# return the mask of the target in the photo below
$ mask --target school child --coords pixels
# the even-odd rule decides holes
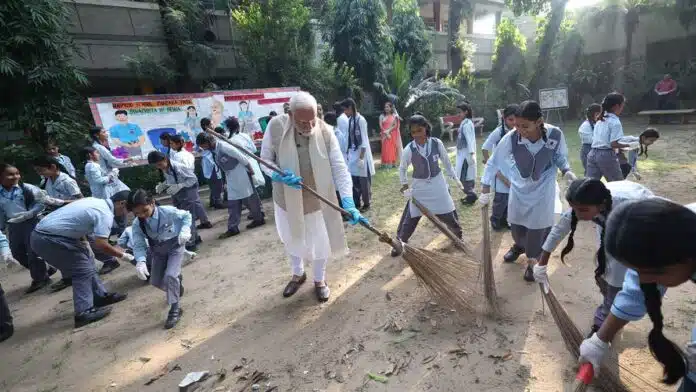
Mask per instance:
[[[46,148],[46,152],[49,156],[53,158],[65,168],[64,173],[69,174],[72,178],[76,178],[76,171],[69,157],[60,153],[59,148],[55,141],[52,141],[47,144]]]
[[[357,111],[355,101],[351,98],[347,98],[341,104],[345,114],[348,118],[348,125],[346,138],[347,142],[347,164],[352,178],[354,203],[361,213],[369,210],[371,205],[371,179],[375,172],[374,164],[370,145],[366,119]]]
[[[526,101],[521,104],[516,117],[516,129],[506,134],[496,147],[484,170],[482,178],[482,190],[478,201],[483,205],[487,205],[491,200],[490,188],[500,167],[509,166],[510,189],[508,207],[508,218],[514,243],[510,250],[504,255],[504,262],[513,263],[523,253],[527,254],[528,264],[523,277],[528,281],[534,281],[532,266],[541,255],[543,242],[554,224],[554,215],[557,199],[557,186],[556,179],[557,169],[561,171],[565,179],[569,181],[576,179],[575,174],[570,170],[565,139],[560,129],[544,122],[539,104],[534,101]]]
[[[10,338],[14,334],[13,319],[5,296],[5,292],[0,284],[0,342],[4,341]],[[5,235],[0,230],[0,260],[6,263],[9,263],[13,261],[9,244]]]
[[[41,190],[30,184],[20,183],[21,175],[17,168],[9,164],[1,163],[0,168],[0,231],[7,229],[7,234],[11,251],[13,258],[30,271],[32,281],[30,287],[24,292],[31,293],[47,286],[50,282],[50,278],[57,270],[52,267],[47,267],[46,263],[38,257],[30,245],[31,232],[39,221],[38,216],[46,206],[40,202]]]
[[[202,133],[197,136],[197,145],[204,150],[210,150],[216,163],[224,171],[227,185],[228,203],[228,228],[226,232],[221,234],[218,238],[223,239],[240,234],[239,225],[241,220],[242,204],[246,205],[252,217],[252,222],[246,226],[249,230],[264,225],[265,221],[259,196],[254,186],[252,177],[253,169],[248,159],[234,147],[218,141],[211,135]]]
[[[415,114],[409,120],[409,127],[413,140],[404,148],[401,159],[399,173],[402,186],[400,191],[409,199],[403,212],[398,228],[397,236],[403,242],[407,242],[415,230],[421,217],[421,211],[409,201],[412,197],[422,204],[448,226],[457,237],[461,238],[462,230],[458,221],[457,212],[439,163],[441,162],[448,176],[455,181],[460,189],[464,188],[453,169],[446,149],[442,141],[431,136],[431,125],[426,118],[419,114]],[[412,183],[409,188],[407,173],[409,165],[413,165]],[[391,254],[394,258],[400,254],[393,249]]]
[[[230,140],[236,144],[242,147],[247,151],[251,153],[256,154],[258,150],[254,142],[248,134],[240,132],[238,124],[236,127],[230,127],[230,133],[231,135]],[[258,162],[252,159],[248,161],[254,171],[252,177],[254,188],[257,188],[265,186],[265,178]],[[235,121],[237,119],[230,119]]]
[[[601,112],[594,127],[592,143],[591,149],[587,156],[586,176],[591,178],[600,179],[604,176],[607,181],[619,181],[624,179],[620,167],[619,161],[614,149],[618,149],[628,147],[628,145],[618,142],[624,135],[622,125],[619,116],[624,108],[625,100],[624,96],[618,93],[610,93],[604,99],[601,105]]]
[[[505,177],[503,168],[498,168],[496,175],[495,187],[494,190],[495,194],[492,207],[490,220],[492,229],[498,231],[508,229],[509,225],[507,221],[507,213],[509,189],[509,180]],[[516,104],[512,104],[505,107],[502,113],[501,124],[489,134],[482,146],[483,163],[487,164],[490,156],[503,136],[515,128],[516,113],[520,106]]]
[[[475,128],[472,120],[473,114],[471,107],[468,103],[457,105],[462,119],[458,133],[457,141],[456,172],[459,176],[459,179],[463,185],[466,196],[461,202],[465,204],[472,204],[476,201],[477,197],[474,191],[477,170],[476,157],[476,149]]]
[[[77,200],[60,208],[47,216],[38,223],[31,236],[31,248],[48,263],[56,267],[68,276],[72,276],[73,301],[75,314],[74,319],[76,329],[110,315],[111,310],[110,305],[124,300],[127,296],[116,292],[107,292],[97,274],[87,237],[94,237],[92,249],[96,252],[100,252],[129,263],[134,257],[109,244],[108,240],[115,215],[127,216],[126,201],[130,191],[120,191],[109,199],[101,199],[90,197]]]
[[[179,134],[170,135],[169,140],[170,150],[170,154],[169,158],[173,161],[178,162],[194,171],[195,168],[195,158],[192,153],[191,153],[184,148],[185,142],[183,136]]]
[[[160,144],[163,146],[165,155],[170,158],[171,158],[171,151],[170,140],[171,134],[169,133],[161,133],[159,136]]]
[[[696,203],[683,206],[663,198],[655,197],[626,203],[614,209],[607,219],[605,238],[605,248],[608,254],[628,268],[621,291],[616,296],[608,316],[598,331],[580,345],[580,362],[592,364],[596,374],[611,343],[624,326],[630,322],[640,320],[647,314],[652,324],[652,329],[648,335],[648,345],[653,356],[663,367],[663,382],[672,385],[683,379],[679,392],[696,391],[696,372],[692,369],[696,355],[696,328],[692,328],[689,343],[682,347],[664,336],[663,329],[667,323],[661,309],[662,299],[667,287],[690,286],[696,281]]]
[[[587,156],[592,148],[592,144],[594,131],[594,127],[597,122],[602,111],[602,106],[593,102],[586,110],[586,119],[579,127],[578,131],[582,145],[580,153],[580,158],[585,172],[585,176],[587,176]]]
[[[128,253],[132,255],[134,254],[133,226],[129,226],[124,231],[119,238],[116,244],[123,249]],[[197,253],[186,250],[184,252],[184,262],[189,261],[197,257]],[[146,265],[149,272],[151,269],[151,256],[149,250],[146,255]],[[134,266],[138,265],[135,259],[130,263]]]
[[[162,153],[158,151],[153,151],[148,154],[148,163],[161,171],[165,178],[165,182],[157,185],[156,190],[157,193],[165,192],[171,196],[173,205],[177,208],[190,212],[192,216],[191,230],[192,236],[185,249],[195,252],[198,246],[202,241],[197,234],[197,228],[195,224],[197,212],[203,207],[198,192],[198,180],[193,170],[169,159]]]
[[[648,157],[647,151],[649,146],[653,144],[660,136],[658,131],[653,128],[648,128],[637,137],[633,136],[625,136],[619,140],[620,143],[629,145],[629,147],[621,149],[619,153],[619,159],[620,165],[624,178],[627,178],[629,174],[633,174],[637,180],[641,180],[641,176],[636,169],[637,167],[637,160],[639,156],[643,156]],[[628,152],[628,158],[626,158],[626,152]]]
[[[569,235],[567,243],[561,253],[561,260],[574,249],[574,234],[579,221],[591,221],[595,223],[597,229],[599,246],[596,255],[595,279],[598,287],[604,298],[603,303],[597,307],[591,329],[592,333],[597,331],[606,318],[616,295],[621,289],[626,271],[626,268],[613,258],[607,256],[604,248],[605,228],[605,222],[612,210],[624,202],[649,198],[655,196],[650,190],[639,184],[628,181],[616,181],[605,184],[595,179],[586,178],[573,181],[568,188],[566,198],[571,208],[563,213],[560,219],[553,227],[542,247],[543,251],[537,265],[533,268],[535,281],[548,285],[547,266],[550,255],[562,240]]]
[[[201,150],[201,164],[203,175],[208,181],[210,189],[209,204],[211,208],[220,209],[226,208],[221,198],[221,196],[224,186],[224,174],[216,163],[212,153],[208,150]]]
[[[164,327],[166,329],[171,329],[178,323],[183,313],[183,309],[179,305],[180,298],[184,293],[181,271],[185,253],[185,246],[192,236],[192,217],[189,212],[169,206],[157,206],[152,198],[144,190],[140,189],[131,192],[128,198],[128,208],[137,218],[132,227],[133,235],[133,247],[136,264],[136,275],[143,280],[149,279],[151,284],[165,292],[170,309]],[[146,262],[149,249],[153,264],[148,268]]]

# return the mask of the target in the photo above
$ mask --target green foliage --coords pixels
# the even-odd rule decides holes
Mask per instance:
[[[331,4],[332,10],[326,22],[325,40],[331,45],[333,62],[340,64],[346,63],[355,69],[356,75],[366,86],[370,86],[375,81],[384,79],[385,63],[391,59],[392,43],[386,20],[386,13],[381,0],[333,0]]]
[[[392,28],[392,34],[394,41],[394,49],[395,53],[403,54],[410,59],[410,73],[414,77],[427,66],[432,56],[431,44],[428,37],[426,27],[424,22],[420,15],[420,9],[417,0],[395,0],[393,5]]]
[[[680,22],[684,28],[689,28],[696,20],[696,0],[675,0],[674,11],[678,16]]]
[[[170,57],[160,60],[153,58],[150,50],[143,46],[139,46],[138,50],[134,56],[129,56],[123,55],[122,57],[131,71],[135,74],[138,79],[152,81],[158,83],[164,83],[169,82],[175,79],[177,75],[175,71],[175,65]]]
[[[83,142],[86,126],[86,102],[77,91],[88,84],[87,78],[71,61],[78,52],[67,30],[70,24],[70,15],[66,3],[60,0],[35,0],[30,2],[18,0],[5,0],[0,3],[0,85],[3,93],[0,103],[0,140],[16,131],[23,132],[24,138],[15,145],[0,145],[0,158],[20,163],[39,153],[43,154],[43,147],[49,139],[56,139],[69,155],[77,141]]]
[[[265,2],[250,2],[232,11],[231,18],[240,34],[240,49],[245,61],[245,76],[250,85],[258,88],[284,86],[298,84],[301,79],[308,77],[307,72],[311,67],[315,47],[310,24],[310,9],[304,5],[303,0],[269,0]]]
[[[518,16],[524,13],[533,14],[538,14],[544,12],[548,10],[549,0],[506,0],[506,5],[513,11],[516,16]]]
[[[300,84],[303,89],[312,93],[320,104],[331,105],[335,102],[343,99],[347,97],[353,97],[359,105],[362,101],[363,93],[359,80],[355,75],[354,69],[346,64],[339,65],[325,60],[311,70]]]
[[[496,85],[500,88],[506,90],[517,91],[525,74],[526,62],[525,63],[526,47],[526,40],[512,20],[508,18],[504,18],[498,26],[494,48],[493,63],[491,72]],[[518,97],[511,97],[514,102]]]

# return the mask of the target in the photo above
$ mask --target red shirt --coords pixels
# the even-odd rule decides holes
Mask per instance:
[[[676,89],[677,85],[675,80],[671,79],[667,80],[662,80],[658,82],[655,88],[657,92],[668,92],[673,90]]]

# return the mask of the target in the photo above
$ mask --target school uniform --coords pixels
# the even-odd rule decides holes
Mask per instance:
[[[375,169],[369,140],[368,127],[367,123],[364,117],[357,112],[355,115],[349,118],[347,154],[347,165],[352,178],[354,203],[357,208],[369,208],[371,201],[371,177],[375,174]],[[363,149],[365,150],[363,160],[363,166],[360,165],[360,156]]]
[[[604,298],[603,303],[597,307],[594,317],[594,326],[600,327],[606,318],[616,295],[621,289],[626,271],[626,267],[620,263],[610,255],[606,253],[606,269],[602,277],[597,279],[597,283]],[[611,195],[613,209],[626,201],[646,199],[655,196],[652,191],[640,184],[628,181],[616,181],[605,184]],[[551,253],[571,231],[571,224],[572,208],[562,214],[560,219],[553,227],[542,247],[544,251]],[[597,235],[597,242],[601,243],[601,233],[607,217],[599,214],[593,221],[596,227]]]
[[[230,138],[231,141],[240,146],[244,148],[248,153],[256,154],[258,150],[256,146],[253,141],[249,135],[241,133],[237,133]],[[248,163],[252,168],[253,172],[252,177],[252,181],[254,188],[257,188],[265,186],[266,181],[264,177],[263,172],[260,167],[259,163],[253,159],[248,159]]]
[[[197,219],[197,212],[203,207],[198,192],[199,187],[197,178],[193,170],[178,163],[173,161],[169,161],[169,165],[167,169],[163,171],[165,179],[165,183],[169,185],[182,185],[182,188],[175,194],[171,196],[173,205],[177,208],[190,212],[192,216],[191,232],[192,236],[187,246],[194,249],[196,245],[199,242],[195,222]]]
[[[594,125],[588,120],[585,120],[580,126],[578,130],[580,140],[582,144],[580,153],[580,157],[583,167],[585,171],[585,177],[587,174],[587,157],[592,147],[594,129]]]
[[[108,175],[114,169],[119,169],[127,166],[124,160],[115,157],[109,148],[96,141],[94,141],[92,145],[99,153],[100,157],[98,163],[101,169],[103,175]],[[93,192],[93,197],[108,198],[122,190],[131,190],[116,176],[104,186],[106,196],[95,196]],[[127,226],[127,220],[126,216],[114,218],[114,227],[112,231],[112,235],[120,235]],[[85,172],[85,177],[89,178]],[[92,188],[91,183],[89,188]]]
[[[203,150],[201,154],[201,164],[204,177],[209,180],[210,194],[210,207],[218,207],[223,205],[221,195],[222,195],[225,181],[223,172],[215,162],[214,158],[210,150]]]
[[[43,204],[36,201],[40,196],[40,189],[30,184],[21,184],[8,189],[0,186],[0,231],[7,229],[9,244],[12,255],[20,264],[29,270],[32,280],[32,286],[49,280],[48,269],[45,262],[39,258],[30,245],[31,232],[39,221],[38,216],[45,208]],[[28,212],[27,218],[21,222],[9,223],[8,220]]]
[[[0,342],[10,337],[14,333],[13,320],[4,291],[0,283]],[[0,255],[6,255],[11,253],[9,243],[5,235],[0,230]]]
[[[68,174],[60,172],[55,180],[49,178],[46,181],[45,190],[48,195],[54,198],[62,200],[72,200],[79,199],[82,194],[80,189],[75,179],[70,177]]]
[[[444,144],[437,138],[429,137],[423,146],[418,145],[415,141],[410,142],[403,151],[399,170],[401,185],[408,185],[407,171],[409,165],[413,165],[412,183],[410,187],[413,198],[422,204],[448,226],[457,237],[461,238],[462,233],[454,203],[449,192],[448,186],[439,163],[441,162],[450,179],[457,180],[457,175],[453,169]],[[404,242],[408,241],[415,230],[422,215],[420,210],[409,200],[402,214],[397,233],[399,239]]]
[[[509,187],[500,179],[496,175],[494,190],[495,194],[492,204],[490,221],[493,229],[498,230],[508,228],[507,213],[509,191]],[[503,125],[501,125],[490,133],[482,145],[482,150],[488,151],[490,156],[504,135],[510,131]],[[508,167],[503,168],[498,168],[498,172],[508,178],[506,174]]]
[[[263,213],[261,209],[261,202],[254,186],[252,177],[247,170],[249,162],[245,156],[234,147],[219,141],[217,141],[212,151],[216,163],[225,173],[228,198],[228,232],[238,232],[238,226],[241,221],[242,205],[246,204],[253,221],[259,223],[264,220]]]
[[[72,277],[73,299],[75,314],[78,316],[99,305],[100,299],[105,298],[108,294],[97,274],[94,262],[86,238],[94,236],[105,239],[109,237],[113,225],[114,211],[112,200],[89,197],[77,200],[60,208],[47,216],[38,223],[31,236],[31,246],[38,255],[65,274]]]
[[[130,188],[118,179],[118,177],[113,175],[111,170],[105,172],[104,167],[93,161],[88,161],[85,166],[85,176],[90,187],[92,197],[104,199],[108,199],[115,194],[123,190],[130,190]],[[120,235],[125,229],[127,225],[126,217],[115,217],[114,224],[110,235]]]
[[[623,177],[627,178],[630,173],[637,173],[637,161],[640,149],[640,139],[639,137],[627,135],[619,139],[619,143],[630,145],[626,148],[622,148],[619,152],[618,157]],[[628,154],[628,157],[625,155]]]
[[[603,120],[597,122],[594,127],[592,143],[591,149],[587,157],[587,162],[586,177],[597,179],[601,179],[603,175],[608,182],[613,181],[620,181],[624,178],[621,172],[619,160],[611,144],[624,136],[622,125],[618,117],[611,113],[606,113]]]
[[[475,130],[474,125],[471,119],[465,118],[460,125],[458,138],[457,139],[456,171],[463,186],[466,196],[466,202],[473,203],[477,198],[474,190],[477,171],[476,158],[476,147]]]
[[[178,163],[195,173],[195,158],[192,153],[183,148],[179,152],[170,148],[170,160]],[[196,206],[196,218],[200,220],[203,225],[210,223],[207,213],[202,203],[198,203]]]
[[[178,237],[182,229],[193,224],[191,213],[169,206],[156,206],[151,217],[144,219],[139,218],[132,224],[133,242],[133,249],[136,262],[147,262],[148,252],[152,259],[150,271],[150,284],[166,292],[168,305],[178,304],[181,293],[181,269],[185,254],[185,247],[178,242]]]
[[[481,181],[483,185],[491,186],[500,167],[509,167],[508,176],[511,185],[508,206],[508,219],[515,244],[505,256],[506,261],[514,261],[521,253],[525,253],[529,259],[538,259],[542,250],[542,245],[554,222],[554,215],[557,205],[559,205],[556,178],[558,168],[565,174],[570,168],[567,157],[567,148],[563,132],[558,128],[547,123],[541,138],[534,142],[522,137],[518,131],[510,132],[503,137],[495,149],[486,166]]]
[[[53,157],[67,170],[67,174],[68,174],[74,178],[76,178],[76,170],[71,160],[68,156],[61,154],[57,155],[59,156]]]

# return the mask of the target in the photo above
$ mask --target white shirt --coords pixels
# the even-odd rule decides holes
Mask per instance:
[[[184,166],[190,169],[195,169],[195,158],[192,153],[188,152],[184,147],[180,151],[176,151],[172,149],[170,151],[170,159],[180,163]]]
[[[617,116],[611,113],[606,113],[603,120],[596,123],[593,131],[592,148],[605,149],[611,149],[611,143],[617,141],[624,136],[623,130],[621,122]]]

